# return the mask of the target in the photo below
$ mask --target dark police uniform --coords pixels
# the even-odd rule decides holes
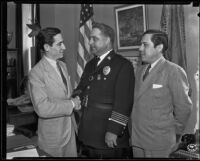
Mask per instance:
[[[105,136],[106,132],[112,132],[118,136],[117,141],[117,148],[123,148],[129,146],[129,137],[127,125],[128,119],[130,114],[132,110],[133,103],[134,89],[134,70],[132,64],[128,60],[117,54],[112,50],[103,60],[99,65],[99,66],[95,68],[95,60],[94,58],[86,64],[84,71],[79,84],[75,91],[79,91],[82,102],[82,116],[80,122],[79,128],[78,135],[79,140],[85,145],[96,148],[101,149],[110,149],[105,142]]]

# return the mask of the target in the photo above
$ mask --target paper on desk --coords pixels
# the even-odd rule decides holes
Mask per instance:
[[[12,159],[14,157],[39,157],[37,150],[34,148],[35,149],[31,149],[19,151],[11,152],[7,153],[7,157],[5,158],[10,159]]]

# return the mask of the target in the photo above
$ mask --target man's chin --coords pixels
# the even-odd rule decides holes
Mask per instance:
[[[95,55],[96,51],[95,53],[95,50],[90,50],[90,53],[94,55]]]
[[[59,56],[61,59],[64,55],[64,53],[61,53]]]

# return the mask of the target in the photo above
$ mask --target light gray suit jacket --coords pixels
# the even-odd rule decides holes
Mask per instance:
[[[186,74],[184,70],[179,66],[173,63],[166,60],[163,56],[152,70],[144,81],[142,79],[144,73],[147,65],[142,65],[137,69],[136,76],[135,92],[134,99],[134,103],[131,118],[132,129],[131,130],[131,141],[133,146],[138,146],[147,150],[159,150],[168,149],[175,144],[176,136],[175,134],[182,134],[185,128],[186,124],[191,112],[192,106],[192,102],[188,94],[189,86]]]
[[[75,120],[73,114],[73,110],[72,103],[69,99],[71,95],[72,91],[72,87],[70,81],[70,79],[65,63],[61,61],[58,62],[63,70],[63,73],[67,81],[68,89],[66,89],[64,84],[61,78],[49,62],[43,57],[32,69],[29,74],[29,89],[31,98],[35,111],[39,117],[38,122],[38,143],[39,147],[51,155],[57,157],[72,157],[77,156],[76,149],[75,135],[74,130],[76,130],[77,132]]]

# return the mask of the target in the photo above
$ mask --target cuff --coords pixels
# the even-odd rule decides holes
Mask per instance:
[[[75,105],[75,104],[71,98],[71,100],[70,100],[74,109]]]

